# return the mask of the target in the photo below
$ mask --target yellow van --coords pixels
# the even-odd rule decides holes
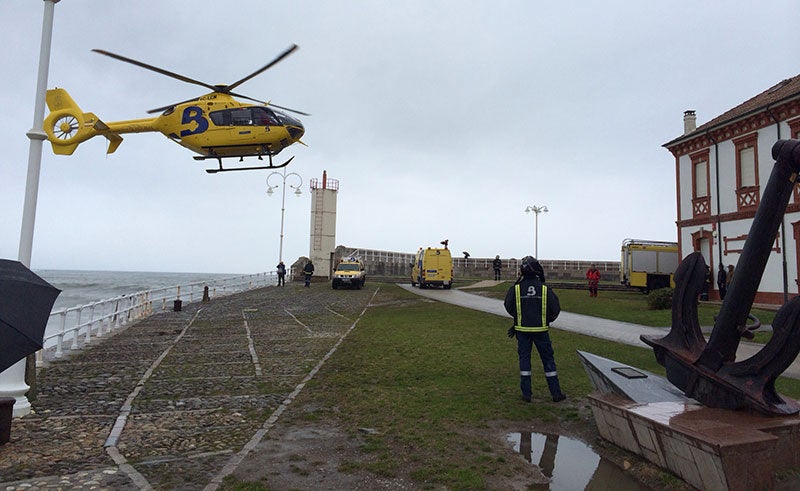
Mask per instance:
[[[446,289],[452,288],[453,272],[453,262],[449,249],[429,248],[424,249],[420,249],[416,255],[412,266],[411,279],[412,287],[418,284],[420,288],[424,288],[434,286],[441,286]]]

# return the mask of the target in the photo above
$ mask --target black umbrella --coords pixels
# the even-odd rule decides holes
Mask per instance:
[[[42,348],[45,329],[54,303],[61,291],[39,277],[18,261],[0,259],[0,373],[20,360]]]

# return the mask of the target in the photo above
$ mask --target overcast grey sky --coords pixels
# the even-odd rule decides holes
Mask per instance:
[[[90,52],[98,47],[210,83],[231,83],[265,64],[294,42],[301,49],[268,71],[239,87],[236,91],[313,114],[304,118],[306,147],[295,145],[277,156],[279,161],[296,156],[288,170],[304,177],[302,197],[287,194],[284,257],[288,263],[309,252],[310,208],[309,179],[327,175],[340,181],[336,243],[354,247],[412,252],[448,237],[453,252],[469,251],[473,257],[521,257],[534,252],[534,216],[523,211],[527,205],[546,205],[550,212],[539,215],[539,254],[542,259],[618,260],[620,243],[628,237],[676,241],[675,160],[661,145],[683,133],[682,111],[696,109],[699,125],[800,71],[797,54],[800,5],[795,1],[536,2],[532,1],[346,1],[271,2],[151,1],[62,0],[56,6],[48,87],[65,87],[80,106],[107,121],[144,118],[147,110],[203,94],[205,90]],[[281,194],[266,196],[266,171],[208,175],[190,151],[155,133],[129,134],[115,154],[105,155],[105,138],[84,142],[71,157],[55,156],[47,142],[43,154],[32,262],[32,268],[247,273],[269,270],[278,262]],[[0,161],[0,257],[17,259],[32,121],[44,1],[0,0],[0,84],[2,157]]]

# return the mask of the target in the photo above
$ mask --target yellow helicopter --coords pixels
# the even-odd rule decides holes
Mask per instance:
[[[50,112],[44,121],[44,129],[56,155],[71,155],[79,144],[95,136],[102,135],[109,140],[107,153],[113,153],[122,142],[121,133],[160,132],[173,141],[197,153],[195,160],[217,159],[219,168],[205,170],[210,173],[230,171],[279,168],[288,165],[294,157],[279,165],[273,165],[272,158],[285,148],[297,142],[305,145],[300,139],[304,134],[304,126],[299,120],[273,108],[308,116],[308,114],[232,92],[237,87],[268,69],[296,50],[298,46],[292,45],[268,64],[245,77],[229,85],[211,85],[135,60],[102,50],[92,51],[189,83],[209,88],[212,92],[202,96],[148,111],[150,114],[161,112],[160,117],[112,122],[103,122],[93,113],[84,113],[64,89],[59,88],[47,90],[46,101]],[[238,157],[240,162],[250,155],[262,160],[265,155],[269,160],[269,166],[223,168],[222,159]],[[258,105],[238,102],[234,97],[255,101]]]

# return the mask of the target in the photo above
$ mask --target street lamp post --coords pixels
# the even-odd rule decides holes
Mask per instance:
[[[282,192],[281,215],[280,236],[279,257],[279,261],[282,261],[284,230],[285,198],[287,179],[295,177],[299,181],[296,186],[291,184],[289,186],[294,189],[295,189],[294,194],[298,197],[302,194],[300,188],[303,182],[302,177],[298,174],[294,172],[287,174],[284,166],[282,173],[277,172],[273,172],[268,175],[266,180],[268,188],[267,193],[270,197],[273,193],[273,189],[277,188],[279,184],[273,185],[275,186],[270,185],[270,178],[273,176],[278,176],[281,180]]]
[[[533,212],[535,215],[535,255],[536,259],[539,259],[538,250],[538,217],[540,213],[549,211],[547,207],[543,206],[529,205],[523,210],[527,213]]]
[[[27,175],[18,256],[18,261],[30,269],[31,264],[35,218],[37,205],[43,144],[47,137],[43,127],[47,81],[49,73],[49,67],[55,6],[60,0],[45,0],[44,10],[33,121],[33,126],[26,136],[30,139]],[[31,413],[31,404],[25,395],[31,387],[26,383],[26,359],[22,359],[4,371],[0,372],[0,397],[15,397],[12,413],[12,417],[21,417]]]

